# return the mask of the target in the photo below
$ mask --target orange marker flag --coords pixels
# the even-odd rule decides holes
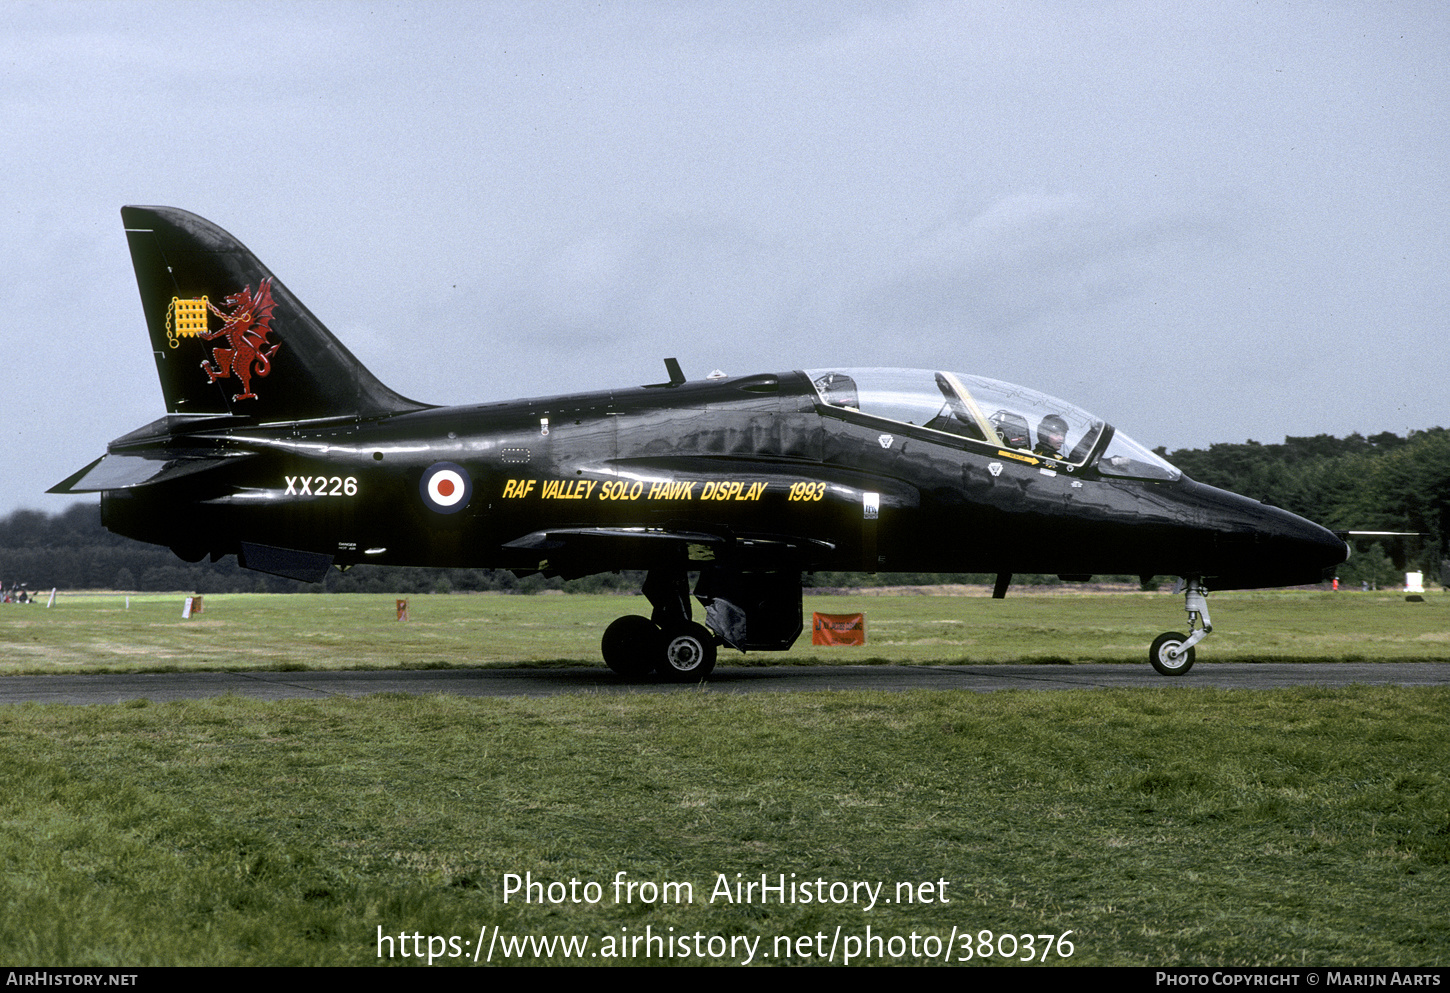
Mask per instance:
[[[863,613],[846,614],[827,614],[813,612],[812,645],[864,645],[866,640],[865,618]]]

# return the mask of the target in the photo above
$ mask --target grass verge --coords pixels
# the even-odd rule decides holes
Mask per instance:
[[[7,965],[354,965],[379,963],[379,935],[457,936],[457,957],[445,943],[435,965],[468,962],[481,930],[588,938],[580,959],[525,948],[519,961],[643,964],[644,956],[589,958],[644,934],[758,939],[753,962],[819,962],[834,934],[901,938],[860,961],[928,964],[906,945],[942,948],[951,935],[1013,934],[1014,961],[1027,951],[1016,936],[1072,932],[1072,965],[1446,964],[1450,951],[1450,779],[1445,770],[1450,690],[1355,687],[1257,692],[1149,689],[1074,693],[906,693],[698,694],[520,699],[378,697],[266,703],[242,699],[87,707],[23,705],[0,710],[0,957]],[[710,899],[717,883],[793,879],[884,884],[877,905]],[[598,903],[504,901],[506,873],[544,882],[600,883]],[[626,881],[691,884],[688,902],[614,898],[619,872]],[[743,961],[746,943],[714,957],[665,958],[680,964]],[[894,902],[903,883],[926,902]],[[393,944],[393,964],[420,964]]]

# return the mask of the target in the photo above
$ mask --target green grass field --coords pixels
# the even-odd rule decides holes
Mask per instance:
[[[131,596],[129,610],[122,596],[60,596],[54,606],[0,606],[0,674],[103,671],[162,671],[179,668],[268,669],[488,665],[601,665],[598,642],[605,625],[623,613],[650,613],[644,598],[600,595],[440,595],[409,597],[409,622],[397,622],[394,597],[370,595],[236,595],[207,596],[202,615],[182,621],[180,595]],[[1149,642],[1160,632],[1186,629],[1181,595],[1159,594],[1022,594],[995,601],[985,596],[807,596],[805,612],[866,612],[869,643],[863,648],[816,648],[806,633],[790,652],[742,654],[722,648],[721,665],[894,663],[1145,662]],[[1290,592],[1218,593],[1209,599],[1215,631],[1199,649],[1200,661],[1405,661],[1450,659],[1450,595],[1435,593],[1414,604],[1397,594]]]
[[[469,965],[480,941],[494,962],[731,964],[932,962],[1169,965],[1442,965],[1450,963],[1450,690],[1375,688],[1226,691],[1161,687],[1148,679],[1142,689],[1080,692],[583,695],[530,699],[389,696],[271,703],[242,699],[104,706],[17,705],[0,713],[0,960],[9,965],[368,964]],[[414,597],[403,625],[388,598],[299,596],[209,598],[202,617],[182,622],[178,598],[121,603],[92,597],[0,612],[4,666],[11,671],[258,666],[596,664],[599,627],[644,601],[613,597]],[[1152,633],[1181,626],[1181,599],[1162,596],[825,599],[806,609],[866,609],[872,644],[861,650],[796,648],[786,661],[1140,661]],[[1416,605],[1395,595],[1223,594],[1211,600],[1216,629],[1199,659],[1444,659],[1450,613],[1437,594]],[[826,902],[783,902],[759,891],[760,880],[817,885]],[[532,902],[506,890],[525,873],[544,886]],[[720,883],[757,883],[740,901],[724,898]],[[513,942],[571,937],[572,949]]]

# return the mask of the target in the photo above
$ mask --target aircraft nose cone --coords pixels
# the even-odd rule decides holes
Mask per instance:
[[[1248,553],[1237,567],[1253,578],[1243,579],[1244,586],[1276,586],[1305,585],[1321,582],[1326,571],[1345,561],[1348,555],[1348,545],[1328,529],[1282,509],[1259,505],[1257,509],[1262,516],[1259,525],[1260,530],[1251,548],[1241,550]]]
[[[1346,560],[1349,546],[1329,530],[1291,512],[1235,494],[1199,484],[1190,485],[1201,512],[1201,522],[1213,535],[1212,566],[1205,563],[1204,574],[1212,577],[1211,588],[1228,589],[1307,585],[1321,582],[1325,571]]]
[[[1347,559],[1349,551],[1347,543],[1329,530],[1319,525],[1286,511],[1278,510],[1283,519],[1278,537],[1288,545],[1292,553],[1307,563],[1312,563],[1322,570],[1338,565]]]

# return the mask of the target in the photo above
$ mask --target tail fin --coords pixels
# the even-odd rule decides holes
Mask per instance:
[[[126,206],[121,211],[168,413],[187,415],[238,415],[268,422],[335,417],[368,418],[428,407],[394,392],[377,380],[279,280],[231,235],[202,218],[175,208]]]

